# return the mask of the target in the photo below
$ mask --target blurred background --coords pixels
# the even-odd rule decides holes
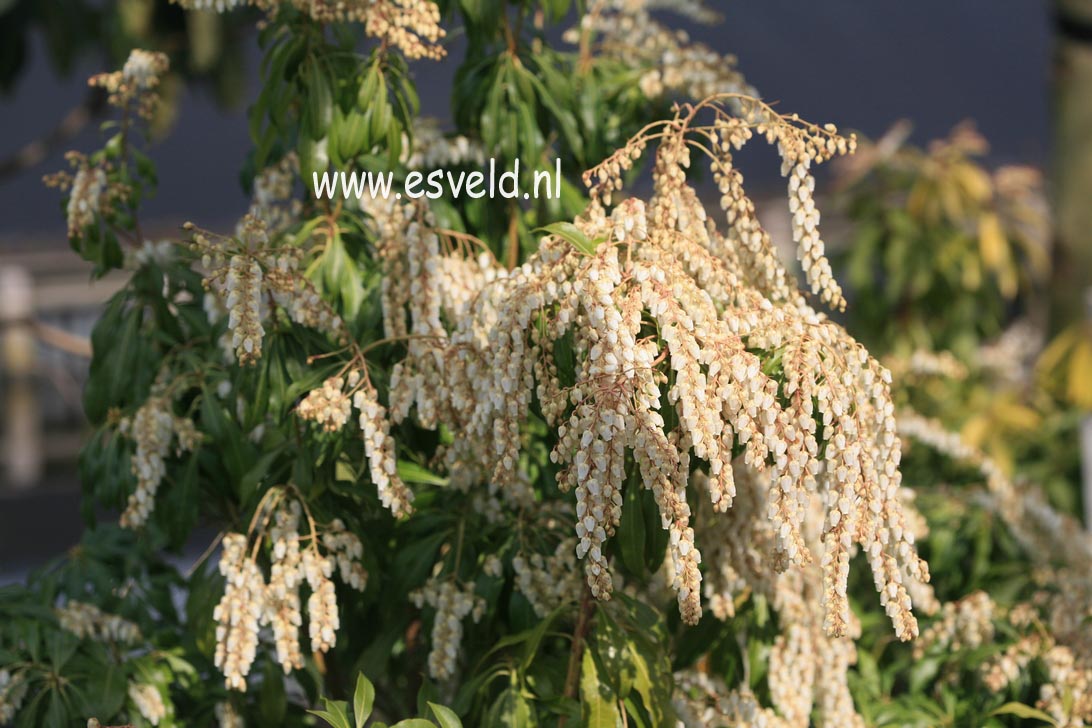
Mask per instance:
[[[186,13],[163,0],[0,0],[0,584],[76,542],[82,526],[77,458],[85,427],[79,401],[89,354],[88,335],[102,307],[122,281],[111,276],[92,282],[89,269],[69,250],[59,193],[41,185],[41,175],[63,168],[65,150],[93,148],[105,102],[86,87],[87,76],[117,67],[133,46],[169,51],[174,71],[167,95],[171,102],[152,150],[161,171],[158,195],[146,206],[147,237],[166,236],[188,219],[214,229],[231,227],[248,203],[237,176],[249,145],[245,110],[258,85],[258,46],[251,16]],[[970,119],[990,147],[973,151],[979,163],[989,168],[1017,164],[1044,171],[1056,221],[1050,255],[1057,263],[1041,325],[1050,334],[1084,311],[1078,294],[1089,285],[1092,171],[1092,3],[1037,0],[920,0],[914,3],[863,3],[853,0],[800,3],[796,0],[714,1],[725,20],[714,27],[680,23],[698,41],[738,57],[740,71],[767,98],[805,117],[880,138],[902,119],[911,121],[885,138],[891,146],[902,140],[924,147]],[[446,122],[450,112],[435,100],[447,99],[457,63],[415,63],[424,113]],[[748,184],[783,206],[783,185],[773,165],[758,165]],[[829,244],[855,240],[848,218],[827,223]],[[762,212],[777,235],[779,208]],[[1077,453],[1077,434],[1068,429],[1067,453]]]

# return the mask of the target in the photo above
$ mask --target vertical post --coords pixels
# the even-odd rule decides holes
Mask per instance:
[[[40,416],[35,389],[36,340],[33,329],[33,283],[30,273],[23,267],[0,267],[0,372],[5,380],[5,396],[0,416],[0,461],[6,482],[13,487],[27,487],[38,481],[42,470],[42,450]]]
[[[1079,432],[1082,475],[1082,496],[1084,519],[1086,530],[1092,533],[1092,413],[1086,413],[1081,421]],[[1092,287],[1085,290],[1086,316],[1088,321],[1092,324]],[[1086,376],[1092,376],[1092,372],[1088,372]]]
[[[1092,184],[1092,0],[1054,0],[1053,10],[1055,30],[1052,113],[1053,121],[1053,143],[1051,171],[1053,209],[1055,222],[1054,265],[1048,295],[1051,303],[1049,335],[1056,334],[1083,315],[1082,297],[1086,289],[1092,285],[1092,209],[1088,197]]]

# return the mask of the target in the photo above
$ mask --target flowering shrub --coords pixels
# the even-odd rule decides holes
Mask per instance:
[[[1088,571],[1075,524],[1010,479],[993,461],[921,415],[897,409],[905,397],[886,368],[826,313],[846,307],[820,235],[813,168],[856,147],[855,137],[774,110],[747,85],[729,60],[660,25],[653,2],[593,1],[561,49],[547,46],[550,25],[565,22],[571,4],[465,0],[444,12],[425,0],[362,3],[263,2],[264,85],[250,113],[252,205],[234,230],[214,232],[192,223],[163,245],[143,238],[139,202],[154,189],[154,167],[139,150],[143,122],[154,110],[166,56],[137,50],[121,71],[96,77],[120,115],[102,151],[71,158],[74,172],[49,179],[66,191],[71,244],[101,272],[124,266],[132,276],[98,323],[85,406],[96,430],[81,459],[88,501],[119,511],[119,526],[91,529],[84,548],[0,601],[0,719],[23,725],[68,725],[78,718],[146,725],[313,725],[314,716],[338,727],[416,715],[399,725],[743,726],[997,724],[1029,717],[1075,726],[1090,718],[1084,626]],[[352,162],[408,174],[440,165],[472,168],[482,156],[539,161],[554,154],[567,174],[560,199],[313,199],[297,178]],[[760,139],[780,156],[803,289],[759,221],[734,155]],[[442,22],[463,26],[469,46],[455,85],[455,137],[419,125],[409,58],[425,65],[444,55]],[[903,485],[903,432],[985,478],[982,495],[914,494]],[[207,524],[218,534],[183,576],[158,556],[202,537]],[[974,573],[955,560],[970,520],[997,513],[977,534]],[[990,570],[999,554],[1040,568],[1009,583]],[[707,167],[720,204],[705,206],[691,168]],[[687,1],[675,8],[703,20],[709,13]],[[187,3],[223,11],[243,3]],[[922,554],[944,565],[933,579]]]

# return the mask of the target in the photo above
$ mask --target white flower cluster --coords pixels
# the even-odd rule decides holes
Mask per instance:
[[[989,595],[982,591],[976,591],[955,602],[944,603],[939,619],[931,624],[914,644],[914,659],[922,659],[928,651],[938,648],[945,651],[957,651],[965,649],[973,649],[993,640],[994,628],[995,605]]]
[[[1006,688],[1022,674],[1033,660],[1046,651],[1044,645],[1047,640],[1039,632],[1022,637],[996,656],[983,662],[979,669],[983,682],[991,691],[1000,692]]]
[[[148,721],[151,725],[156,726],[166,717],[167,710],[160,692],[154,685],[142,683],[130,682],[128,686],[128,697],[141,716]]]
[[[777,614],[780,631],[769,653],[767,678],[771,704],[787,727],[806,728],[815,714],[822,725],[864,726],[862,718],[856,713],[847,680],[848,669],[857,662],[857,654],[853,639],[859,635],[859,626],[851,613],[844,636],[830,636],[825,628],[826,614],[822,596],[827,587],[821,565],[813,563],[798,569],[780,570],[777,533],[772,521],[761,514],[771,490],[779,487],[769,476],[737,462],[736,497],[732,507],[723,517],[715,518],[711,507],[699,513],[698,540],[712,546],[708,551],[709,568],[704,591],[714,616],[724,619],[734,614],[739,602],[761,596]],[[824,512],[818,497],[811,496],[803,537],[808,548],[820,548]],[[695,484],[700,488],[706,479],[700,472],[695,474]]]
[[[301,604],[299,590],[303,577],[299,531],[302,509],[297,501],[292,501],[274,511],[268,535],[271,546],[271,564],[269,581],[265,591],[265,603],[262,621],[271,625],[277,659],[286,674],[303,666],[303,656],[300,648],[299,631],[302,624]]]
[[[576,563],[576,539],[570,537],[560,540],[552,554],[545,555],[536,551],[528,555],[521,553],[513,557],[512,563],[516,578],[515,587],[529,601],[537,616],[544,617],[563,604],[574,603],[579,597],[581,586],[581,575]]]
[[[710,726],[723,726],[727,728],[789,728],[791,724],[779,716],[772,710],[762,706],[749,688],[730,691],[721,679],[696,670],[676,672],[674,678],[675,689],[672,702],[679,719],[678,724],[680,728],[706,728]]]
[[[131,52],[122,69],[122,79],[139,91],[149,91],[158,85],[160,78],[168,70],[168,60],[164,54],[135,48]]]
[[[230,11],[248,4],[248,0],[177,0],[182,7],[192,10],[212,10],[221,13]]]
[[[446,34],[439,24],[441,12],[433,0],[291,0],[290,5],[320,23],[362,22],[366,34],[398,49],[408,58],[442,58],[445,52],[440,42]],[[273,15],[282,3],[278,0],[173,0],[184,8],[195,10],[213,10],[225,12],[251,4]]]
[[[367,457],[371,479],[376,486],[381,502],[397,517],[409,514],[412,510],[413,493],[398,476],[394,442],[390,435],[390,425],[385,408],[380,404],[374,387],[369,384],[357,390],[353,395],[353,404],[359,412],[359,423],[364,439],[365,453]]]
[[[711,612],[717,619],[725,620],[735,616],[737,607],[736,600],[745,598],[749,591],[760,594],[771,595],[775,592],[778,578],[776,549],[777,537],[770,521],[765,516],[768,487],[762,487],[761,479],[750,468],[740,468],[736,478],[736,494],[731,508],[717,518],[712,505],[704,506],[699,516],[699,535],[705,547],[707,568],[703,588],[703,592]],[[708,475],[698,470],[692,479],[699,491],[707,487]]]
[[[1051,715],[1059,725],[1074,727],[1092,725],[1092,643],[1088,636],[1087,624],[1092,617],[1092,538],[1078,521],[1051,508],[1041,493],[1029,484],[1016,485],[996,463],[937,422],[908,411],[899,415],[899,429],[904,435],[981,472],[987,493],[976,496],[978,504],[994,510],[1042,573],[1038,578],[1052,588],[1036,594],[1030,604],[1016,605],[1006,617],[1009,624],[1023,635],[994,658],[984,663],[980,671],[984,683],[993,690],[1002,690],[1027,670],[1033,661],[1039,661],[1045,666],[1046,680],[1041,686],[1037,706]],[[965,611],[971,625],[969,643],[988,639],[991,627],[983,622],[990,616],[996,619],[986,596],[977,594],[968,597],[974,607],[965,607],[962,602],[944,606],[945,619],[928,630],[925,636],[947,638],[952,620],[958,622]]]
[[[257,653],[260,621],[263,615],[265,602],[265,586],[258,565],[247,555],[247,540],[244,535],[231,533],[224,537],[219,568],[226,581],[224,594],[214,611],[213,616],[217,623],[214,663],[225,675],[226,687],[244,692],[247,686],[246,679]]]
[[[319,425],[325,432],[338,432],[348,421],[351,415],[352,400],[344,391],[346,380],[342,377],[329,377],[322,386],[311,391],[301,400],[296,409],[297,413],[302,419],[312,421]],[[354,373],[358,380],[360,373]]]
[[[336,639],[336,633],[340,626],[334,583],[331,578],[334,570],[334,560],[327,556],[320,556],[316,549],[308,549],[303,553],[302,570],[305,578],[311,590],[311,594],[308,599],[309,635],[312,649],[324,653],[334,646]]]
[[[262,269],[257,260],[238,254],[231,257],[225,279],[226,305],[229,317],[228,328],[232,335],[232,345],[240,363],[244,365],[253,363],[261,356],[262,338],[265,332],[261,322]]]
[[[0,668],[0,725],[6,725],[12,722],[24,702],[28,688],[26,680],[21,672],[12,672],[5,668]]]
[[[231,703],[227,701],[221,701],[216,704],[214,712],[218,723],[218,728],[245,728],[245,722],[241,715],[237,712]]]
[[[985,481],[987,492],[983,504],[996,510],[1012,533],[1033,557],[1040,558],[1058,558],[1063,555],[1067,564],[1092,567],[1092,538],[1073,520],[1062,515],[1047,504],[1041,492],[1027,485],[1019,486],[1010,479],[1001,466],[983,453],[965,442],[958,433],[949,431],[938,421],[923,417],[911,411],[899,413],[898,427],[901,434],[908,439],[917,441],[947,456],[979,470]]]
[[[166,473],[165,459],[170,452],[172,442],[176,442],[175,453],[194,450],[200,439],[200,435],[191,419],[174,415],[171,401],[157,383],[152,394],[131,418],[123,418],[118,425],[118,432],[134,441],[136,448],[131,460],[131,471],[137,479],[136,491],[129,496],[127,507],[121,516],[120,523],[125,528],[139,528],[145,524],[154,509],[156,493]]]
[[[104,612],[96,606],[85,602],[70,601],[63,606],[55,610],[60,626],[80,638],[103,642],[109,642],[121,645],[128,645],[138,642],[141,638],[139,627],[134,623],[120,616]]]
[[[247,219],[262,220],[271,235],[285,229],[298,220],[302,204],[293,194],[295,181],[299,173],[298,156],[293,152],[284,156],[279,162],[265,168],[254,177],[252,199],[247,218],[242,220],[237,227],[236,234],[241,237],[246,234]]]
[[[639,88],[646,97],[654,99],[667,95],[680,95],[693,99],[701,99],[717,93],[734,92],[754,94],[736,68],[736,57],[722,55],[702,44],[691,42],[687,34],[667,27],[655,20],[652,11],[668,9],[703,23],[713,22],[717,16],[698,2],[690,0],[599,0],[589,3],[579,27],[568,30],[564,37],[566,41],[587,46],[594,41],[596,54],[622,62],[629,68],[640,70]]]
[[[125,268],[131,270],[135,270],[147,265],[165,266],[173,261],[176,253],[176,244],[170,240],[162,240],[156,241],[144,240],[138,248],[126,249],[125,254]]]
[[[294,323],[315,329],[342,343],[346,336],[344,323],[334,310],[320,297],[314,286],[299,270],[302,252],[299,248],[289,245],[274,246],[270,242],[270,227],[260,218],[248,213],[239,223],[237,238],[212,238],[200,230],[193,234],[191,249],[200,254],[204,272],[203,285],[207,293],[203,303],[210,322],[215,323],[225,314],[229,315],[227,353],[244,364],[252,363],[261,356],[262,339],[265,332],[263,324],[274,312],[262,297],[267,295]],[[185,229],[196,230],[188,222]]]
[[[316,531],[308,514],[309,535],[301,535],[300,530],[305,513],[301,501],[287,496],[287,489],[275,489],[269,505],[259,511],[256,520],[265,519],[269,525],[252,546],[244,534],[232,533],[224,537],[220,568],[227,581],[224,594],[214,613],[218,625],[215,664],[224,672],[227,688],[246,691],[246,679],[257,652],[260,628],[265,624],[271,627],[277,659],[286,674],[304,666],[299,634],[303,623],[300,589],[306,583],[310,592],[307,602],[308,632],[311,650],[324,653],[334,646],[340,623],[333,574],[336,567],[347,585],[358,590],[364,589],[368,577],[360,562],[363,552],[361,541],[337,519],[326,529]],[[269,547],[270,575],[267,584],[255,559],[263,540]]]
[[[1021,320],[1010,326],[994,341],[980,347],[976,353],[976,364],[1006,382],[1016,385],[1028,384],[1035,374],[1036,364],[1044,345],[1044,333],[1041,327],[1037,326],[1026,320]]]
[[[914,534],[900,501],[899,446],[889,388],[890,375],[839,327],[811,308],[785,275],[731,165],[731,153],[756,132],[780,150],[787,172],[850,150],[854,144],[835,132],[778,115],[757,100],[736,98],[742,119],[714,101],[679,109],[677,119],[648,133],[658,143],[651,200],[625,200],[608,215],[605,206],[650,139],[640,136],[586,175],[593,202],[575,226],[586,243],[549,235],[528,262],[510,272],[459,278],[438,275],[436,238],[419,229],[428,216],[413,215],[401,247],[421,250],[414,268],[411,255],[400,269],[407,274],[409,332],[427,332],[429,345],[409,349],[400,381],[413,380],[414,404],[395,409],[399,418],[414,408],[422,425],[441,423],[462,434],[444,455],[463,471],[505,489],[519,483],[522,431],[534,395],[559,440],[550,457],[561,466],[559,486],[576,494],[576,549],[593,595],[607,599],[614,587],[604,545],[619,524],[628,453],[636,462],[640,485],[652,492],[669,538],[673,585],[684,621],[695,624],[701,614],[701,561],[686,495],[694,458],[709,464],[705,486],[715,511],[728,512],[736,495],[735,472],[744,466],[762,471],[774,482],[761,509],[773,526],[775,563],[805,566],[814,559],[804,537],[805,514],[817,495],[823,532],[814,545],[821,553],[827,633],[845,635],[851,622],[846,588],[851,552],[861,546],[871,564],[880,598],[902,640],[918,633],[908,588],[928,581],[928,571],[913,549]],[[718,137],[710,165],[727,183],[724,205],[730,233],[718,232],[687,180],[691,133]],[[575,354],[574,383],[565,387],[555,351],[563,339]],[[776,353],[785,383],[767,374],[755,350]],[[464,309],[448,288],[481,285]],[[810,178],[796,171],[798,200],[810,199]],[[801,229],[810,236],[814,209],[805,205]],[[839,302],[834,283],[818,277],[829,301]],[[402,301],[383,301],[396,307],[393,318],[405,316]],[[712,125],[698,126],[701,111],[715,117]]]
[[[435,119],[424,118],[417,121],[414,126],[412,147],[405,152],[403,161],[409,169],[424,171],[454,167],[465,164],[483,165],[485,161],[484,151],[478,142],[462,135],[448,136],[444,135]]]
[[[495,578],[499,578],[503,576],[503,564],[500,558],[495,553],[487,555],[482,564],[482,573]]]
[[[1092,668],[1086,659],[1080,660],[1069,647],[1055,646],[1047,651],[1043,658],[1047,671],[1048,682],[1041,686],[1039,699],[1037,705],[1053,717],[1060,728],[1084,728],[1092,723]]]
[[[68,237],[73,238],[80,238],[84,230],[95,223],[95,216],[99,212],[101,200],[107,184],[106,172],[100,167],[90,165],[85,163],[79,167],[72,181],[70,195],[67,205]]]
[[[463,621],[469,614],[476,623],[483,616],[486,605],[484,599],[474,594],[473,583],[463,587],[450,578],[431,579],[421,588],[411,593],[411,599],[418,608],[423,608],[426,604],[436,610],[431,635],[431,650],[428,657],[429,673],[434,680],[446,681],[454,676],[463,635]]]
[[[902,378],[909,375],[920,377],[939,377],[954,381],[965,380],[968,375],[968,369],[959,359],[947,351],[935,352],[924,349],[916,349],[907,356],[896,356],[891,358],[889,365],[893,375]]]
[[[820,214],[814,203],[813,194],[815,181],[809,172],[810,161],[806,156],[803,161],[797,162],[790,170],[788,176],[789,207],[793,237],[798,246],[798,256],[813,294],[821,294],[824,302],[844,309],[845,303],[829,262],[826,257],[824,244],[819,235]]]
[[[359,538],[353,533],[347,530],[341,519],[334,519],[322,536],[322,543],[328,553],[335,558],[339,574],[342,582],[359,591],[363,591],[366,587],[368,575],[360,562],[363,555],[363,545]]]
[[[327,431],[339,431],[349,419],[353,406],[359,411],[359,425],[363,435],[366,455],[372,480],[376,486],[381,502],[397,516],[407,515],[412,509],[413,494],[398,475],[394,443],[389,432],[390,426],[386,409],[378,402],[378,395],[366,374],[354,368],[347,377],[337,376],[328,378],[321,387],[311,391],[295,409],[301,418],[315,422]]]
[[[156,92],[162,78],[169,70],[169,60],[167,54],[134,48],[120,71],[99,74],[89,79],[89,85],[104,89],[109,95],[109,103],[127,112],[133,111],[140,117],[147,119],[153,115],[158,98]]]

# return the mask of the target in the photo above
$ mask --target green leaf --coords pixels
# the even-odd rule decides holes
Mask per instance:
[[[487,728],[531,728],[537,724],[531,705],[516,687],[512,686],[505,690],[494,703],[489,712],[486,723]]]
[[[616,698],[608,685],[600,681],[597,666],[590,650],[585,650],[583,658],[580,684],[583,722],[584,728],[616,728],[622,724],[621,716],[617,706]]]
[[[1037,720],[1052,726],[1059,726],[1058,722],[1051,716],[1043,711],[1022,703],[1016,702],[1009,702],[996,709],[990,713],[991,716],[1006,715],[1013,715],[1021,718]]]
[[[353,711],[356,728],[362,728],[365,722],[372,712],[375,696],[375,687],[363,673],[359,673],[353,699]]]
[[[309,131],[312,138],[318,140],[325,137],[333,119],[333,101],[330,83],[318,59],[312,58],[306,67],[307,71],[306,82],[307,92]]]
[[[642,510],[641,485],[634,477],[630,477],[624,488],[621,522],[618,528],[617,535],[623,562],[628,570],[639,578],[645,578],[645,557],[646,543],[645,522]]]
[[[462,724],[457,714],[448,707],[430,702],[427,704],[432,711],[436,718],[440,728],[462,728]]]
[[[285,678],[277,663],[267,660],[259,695],[259,711],[263,725],[281,725],[284,720],[287,704],[284,682]]]
[[[636,675],[626,634],[605,610],[600,609],[595,632],[595,655],[598,659],[596,663],[601,669],[598,675],[600,682],[609,685],[614,701],[623,700],[628,696],[633,688]]]
[[[343,116],[338,126],[338,149],[342,158],[347,162],[366,149],[365,145],[368,141],[367,132],[367,125],[365,117],[360,111],[353,109]]]
[[[89,715],[112,716],[122,709],[125,702],[127,685],[127,679],[121,667],[112,663],[103,664],[97,663],[90,665],[86,673],[86,687],[84,693],[88,702]]]
[[[536,626],[530,631],[524,649],[524,654],[521,663],[521,670],[526,673],[530,668],[538,651],[541,642],[556,616],[561,612],[564,607],[558,607],[544,618],[540,620]]]
[[[442,487],[448,485],[448,479],[433,473],[426,468],[410,461],[402,460],[397,460],[397,474],[404,482],[438,486]]]
[[[436,728],[435,724],[427,720],[419,718],[412,718],[403,720],[391,726],[391,728]]]
[[[335,728],[351,728],[347,713],[347,703],[343,701],[332,701],[323,697],[323,704],[327,710],[308,710],[307,712],[321,718]]]
[[[569,222],[558,222],[536,229],[535,232],[543,232],[560,237],[568,242],[578,250],[588,255],[593,255],[597,247],[597,242],[591,240],[573,224]]]

